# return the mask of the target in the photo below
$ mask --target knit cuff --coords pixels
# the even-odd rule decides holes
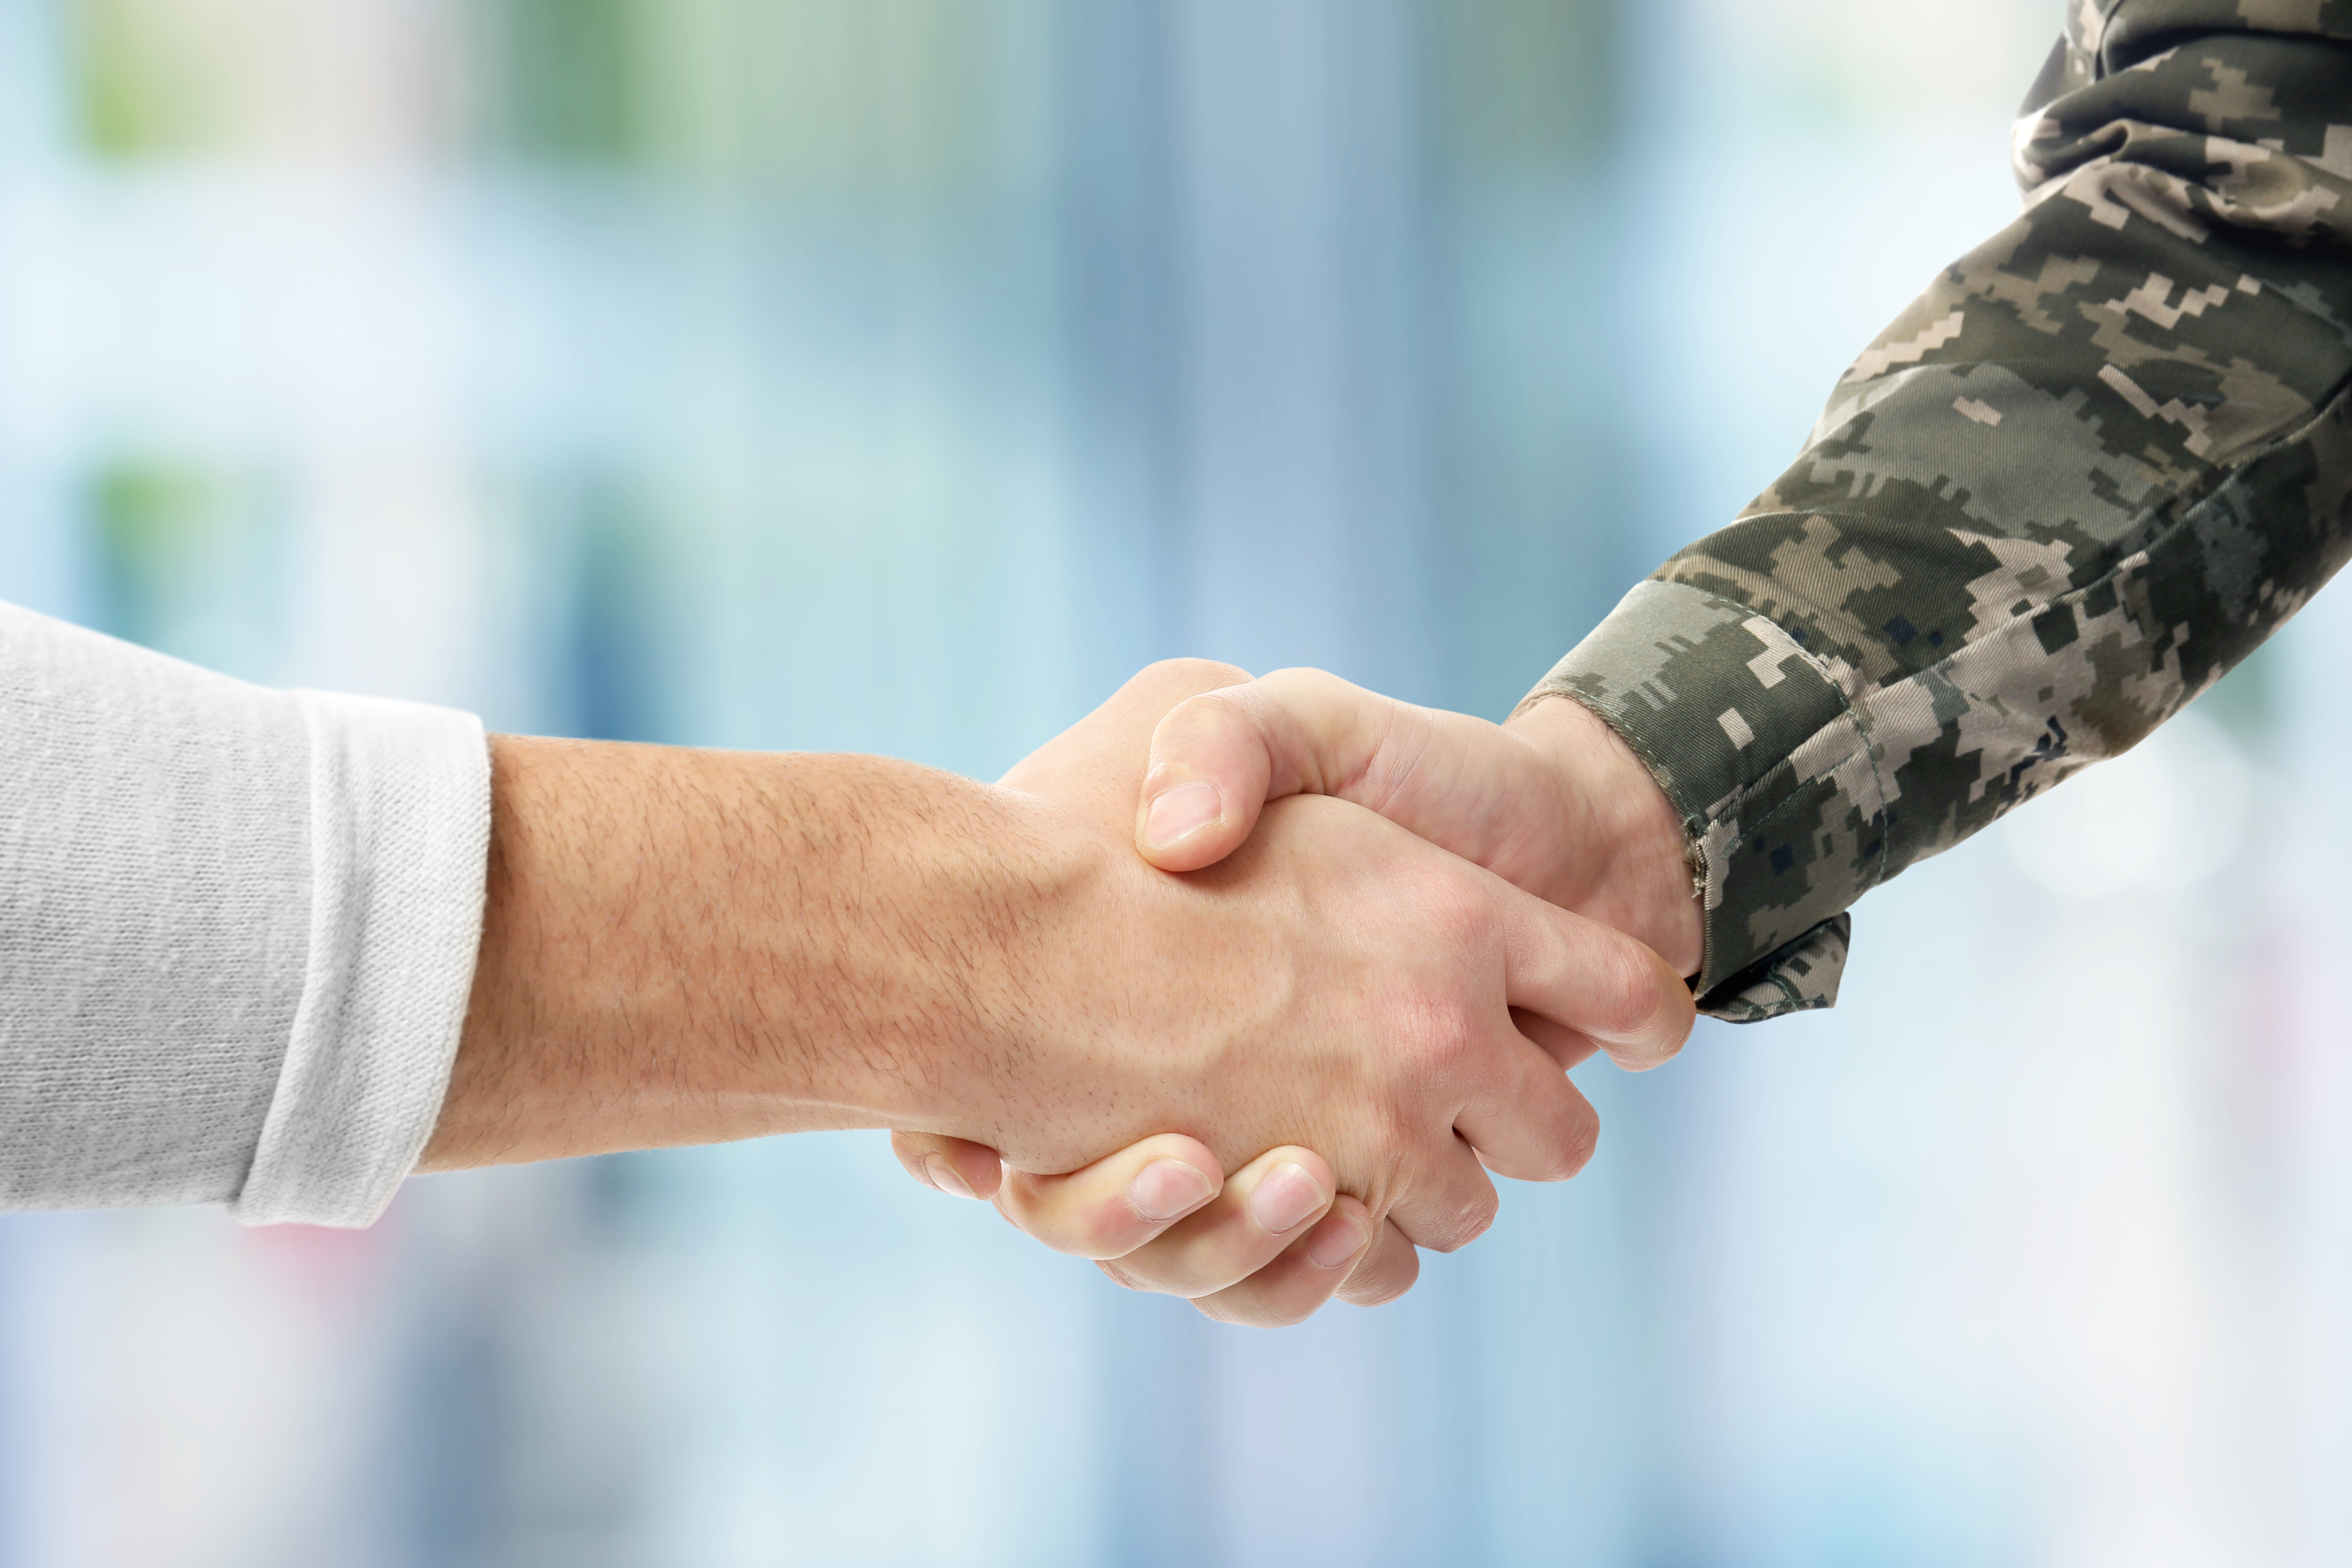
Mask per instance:
[[[359,1227],[373,1223],[416,1163],[440,1111],[467,1005],[481,929],[489,826],[489,769],[486,738],[478,719],[448,710],[348,696],[299,692],[310,745],[311,931],[302,998],[252,1166],[231,1211],[242,1224],[298,1223]]]

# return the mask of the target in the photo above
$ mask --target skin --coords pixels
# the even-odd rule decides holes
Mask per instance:
[[[1218,864],[1247,841],[1267,804],[1304,794],[1327,795],[1370,810],[1549,900],[1637,937],[1684,975],[1701,967],[1703,928],[1677,815],[1648,770],[1603,721],[1576,701],[1551,697],[1528,703],[1505,725],[1396,702],[1317,670],[1291,670],[1194,697],[1177,706],[1156,726],[1133,826],[1141,857],[1173,873]],[[900,1137],[893,1144],[910,1172],[951,1194],[992,1197],[1013,1223],[1050,1246],[1106,1260],[1105,1271],[1126,1287],[1188,1296],[1212,1316],[1245,1322],[1294,1322],[1322,1303],[1301,1293],[1286,1237],[1193,1217],[1162,1221],[1125,1185],[1146,1163],[1133,1149],[1051,1183],[1000,1174],[993,1150],[953,1141]],[[1335,1293],[1358,1304],[1374,1304],[1408,1289],[1415,1274],[1397,1237],[1384,1237],[1380,1269],[1359,1269]],[[1588,1058],[1598,1043],[1559,1033],[1544,1018],[1522,1018],[1520,1026],[1569,1067]],[[1641,1071],[1672,1053],[1611,1049],[1619,1065]],[[1154,1141],[1159,1156],[1204,1161],[1164,1140]]]
[[[1157,725],[1136,826],[1138,850],[1162,868],[1181,872],[1216,863],[1244,842],[1265,803],[1304,793],[1353,802],[1556,904],[1627,932],[1686,975],[1700,968],[1703,929],[1678,815],[1647,767],[1594,711],[1564,697],[1537,699],[1501,726],[1474,717],[1397,702],[1316,670],[1285,670],[1237,688],[1203,694],[1178,706]],[[1162,840],[1150,831],[1154,804],[1186,785],[1204,786],[1215,794],[1218,813],[1188,832]]]
[[[1687,992],[1653,952],[1606,927],[1551,907],[1370,812],[1307,795],[1268,805],[1238,851],[1182,878],[1144,862],[1131,847],[1138,765],[1156,724],[1183,700],[1240,680],[1239,671],[1190,663],[1155,667],[993,787],[880,758],[746,754],[509,737],[494,740],[492,845],[483,945],[450,1090],[421,1168],[437,1170],[833,1128],[883,1126],[960,1151],[984,1145],[1026,1184],[1070,1248],[1106,1257],[1126,1236],[1087,1227],[1084,1183],[1059,1176],[1117,1147],[1123,1205],[1160,1216],[1152,1279],[1211,1280],[1239,1234],[1279,1240],[1264,1294],[1281,1315],[1350,1277],[1409,1283],[1412,1245],[1457,1247],[1486,1227],[1496,1204],[1487,1169],[1538,1180],[1564,1178],[1590,1154],[1595,1121],[1553,1050],[1670,1051],[1691,1023]]]

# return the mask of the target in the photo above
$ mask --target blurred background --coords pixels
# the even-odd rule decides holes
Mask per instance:
[[[1320,665],[1402,696],[1498,716],[1658,558],[1725,521],[1794,455],[1837,374],[1929,275],[2011,213],[2005,124],[2059,26],[2058,0],[0,0],[0,595],[250,678],[465,705],[498,728],[739,747],[875,750],[992,777],[1158,656]],[[1253,1334],[1130,1295],[903,1177],[877,1135],[827,1136],[415,1182],[372,1232],[243,1231],[206,1211],[0,1216],[0,1564],[36,1568],[902,1564],[2289,1565],[2352,1559],[2352,1081],[2334,984],[2352,941],[2340,803],[2352,599],[2332,597],[2148,746],[1870,899],[1839,1011],[1742,1032],[1706,1025],[1675,1065],[1643,1079],[1587,1068],[1605,1139],[1577,1183],[1507,1191],[1502,1221],[1395,1307]]]

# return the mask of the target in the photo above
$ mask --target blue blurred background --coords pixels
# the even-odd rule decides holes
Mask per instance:
[[[881,751],[991,777],[1158,656],[1319,665],[1406,697],[1498,716],[1657,558],[1727,519],[1792,456],[1843,364],[1931,272],[2007,217],[2006,120],[2058,27],[2058,0],[0,0],[0,595],[251,678],[461,704],[499,728],[728,746]],[[1840,1011],[1744,1032],[1705,1026],[1678,1063],[1644,1079],[1582,1074],[1607,1122],[1600,1157],[1573,1184],[1510,1190],[1496,1229],[1394,1307],[1250,1334],[1134,1296],[905,1180],[877,1135],[827,1136],[415,1182],[373,1232],[243,1231],[203,1211],[0,1217],[0,1563],[42,1568],[938,1564],[2194,1565],[2352,1561],[2352,1083],[2334,984],[2352,938],[2339,812],[2352,610],[2332,598],[2157,741],[1869,900]]]

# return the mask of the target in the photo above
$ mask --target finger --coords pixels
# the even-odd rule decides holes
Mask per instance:
[[[1235,667],[1208,660],[1171,659],[1158,662],[1137,673],[1083,720],[1029,755],[1004,774],[1000,784],[1020,792],[1056,795],[1066,800],[1099,796],[1114,821],[1131,808],[1139,767],[1147,754],[1151,731],[1171,709],[1193,696],[1249,681],[1248,673]]]
[[[1469,1142],[1457,1133],[1449,1137],[1433,1161],[1418,1163],[1408,1186],[1399,1193],[1389,1214],[1389,1222],[1414,1245],[1433,1251],[1451,1252],[1469,1244],[1489,1228],[1499,1209],[1499,1199],[1492,1181]]]
[[[1169,710],[1155,730],[1137,818],[1137,845],[1146,858],[1170,871],[1191,871],[1217,862],[1247,839],[1265,802],[1299,793],[1337,794],[1368,770],[1402,719],[1423,712],[1318,670],[1293,669],[1191,698]]]
[[[1076,1173],[1042,1176],[1010,1171],[996,1195],[996,1205],[1018,1229],[1058,1251],[1095,1259],[1118,1258],[1134,1251],[1218,1196],[1223,1170],[1213,1153],[1197,1141],[1179,1134],[1161,1134],[1144,1140]]]
[[[1428,1017],[1428,1027],[1401,1036],[1395,1047],[1426,1061],[1455,1086],[1443,1108],[1447,1121],[1433,1138],[1416,1140],[1389,1208],[1388,1217],[1413,1245],[1434,1251],[1454,1252],[1489,1228],[1500,1205],[1487,1166],[1507,1175],[1547,1181],[1565,1179],[1583,1164],[1598,1134],[1593,1110],[1553,1058],[1514,1027],[1507,1008],[1496,1005],[1489,1016]],[[1526,898],[1496,882],[1496,892],[1514,900]]]
[[[894,1131],[891,1138],[892,1151],[910,1175],[925,1184],[954,1197],[987,1199],[996,1193],[1003,1168],[996,1151],[984,1145],[941,1135]]]
[[[1263,1268],[1226,1289],[1195,1299],[1195,1306],[1214,1320],[1241,1326],[1281,1327],[1305,1321],[1328,1300],[1348,1279],[1352,1268],[1365,1256],[1381,1230],[1361,1203],[1352,1196],[1341,1195],[1325,1216]]]
[[[1475,717],[1400,702],[1318,670],[1294,668],[1202,693],[1171,706],[1159,722],[1137,811],[1137,843],[1145,858],[1169,871],[1192,871],[1218,861],[1247,839],[1265,802],[1297,793],[1325,794],[1370,808],[1418,836],[1538,892],[1572,868],[1562,858],[1577,810],[1559,766],[1524,735]]]
[[[1535,1014],[1515,1008],[1510,1011],[1514,1026],[1554,1058],[1564,1071],[1572,1070],[1598,1052],[1599,1047],[1591,1038]]]
[[[1195,1299],[1220,1291],[1264,1268],[1316,1226],[1330,1209],[1337,1188],[1329,1167],[1320,1156],[1304,1148],[1284,1147],[1265,1152],[1230,1178],[1215,1200],[1150,1244],[1103,1266],[1106,1273],[1127,1288]]]
[[[1613,929],[1552,906],[1511,889],[1506,900],[1507,999],[1512,1006],[1538,1016],[1595,1044],[1622,1068],[1643,1071],[1673,1058],[1686,1039],[1696,1020],[1695,1003],[1686,982],[1651,949]]]
[[[1383,1226],[1379,1237],[1359,1262],[1337,1292],[1339,1299],[1354,1305],[1369,1307],[1385,1304],[1407,1294],[1418,1279],[1418,1251],[1393,1224]]]
[[[1456,1131],[1475,1149],[1485,1168],[1499,1175],[1528,1182],[1556,1182],[1570,1179],[1588,1163],[1599,1139],[1599,1119],[1594,1108],[1551,1056],[1523,1037],[1508,1045],[1497,1075],[1503,1081],[1496,1090],[1464,1107],[1454,1123]]]

